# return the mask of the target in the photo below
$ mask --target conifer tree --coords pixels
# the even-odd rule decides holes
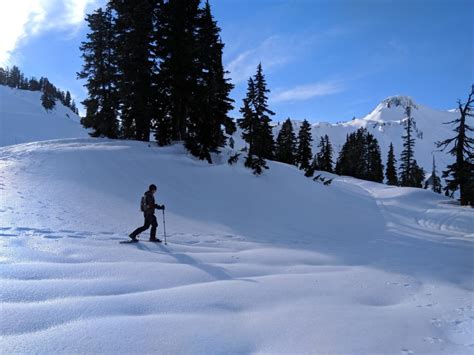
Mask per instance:
[[[243,99],[243,107],[239,110],[242,114],[242,118],[237,120],[237,122],[242,131],[242,139],[248,144],[247,155],[245,163],[245,166],[253,170],[254,174],[259,175],[264,171],[262,170],[268,168],[257,143],[258,138],[259,140],[258,134],[260,130],[260,123],[254,109],[254,104],[256,95],[254,79],[249,77],[246,98]]]
[[[425,183],[424,188],[425,189],[431,188],[431,190],[437,193],[441,193],[442,191],[441,179],[438,177],[436,167],[435,158],[433,154],[433,164],[431,176],[427,179]]]
[[[31,77],[28,83],[28,90],[33,91],[39,91],[41,90],[41,86],[38,80],[34,77]]]
[[[266,83],[261,64],[258,65],[256,75],[248,81],[247,97],[243,100],[244,106],[239,110],[243,114],[242,118],[237,120],[239,127],[243,130],[242,137],[248,144],[248,154],[246,162],[246,166],[252,168],[256,174],[262,173],[262,168],[266,168],[265,159],[272,159],[274,155],[274,145],[272,129],[270,124],[271,120],[270,116],[275,115],[268,107],[268,99],[267,94],[269,91],[266,86]]]
[[[20,88],[21,80],[23,75],[18,67],[14,65],[8,72],[7,77],[7,85],[12,88]]]
[[[46,79],[43,86],[42,90],[43,92],[41,98],[42,105],[47,111],[52,110],[55,106],[56,102],[54,96],[55,93],[54,86]]]
[[[330,144],[329,136],[326,134],[324,137],[324,143],[325,141],[323,156],[322,154],[322,159],[320,167],[321,170],[332,173],[333,171],[333,150],[331,142]]]
[[[377,139],[371,134],[367,132],[367,160],[368,158],[367,167],[367,174],[365,178],[370,181],[379,182],[383,182],[384,177],[383,170],[383,166],[382,162],[380,148]]]
[[[118,112],[117,69],[114,50],[115,46],[115,41],[112,16],[110,8],[104,10],[100,8],[91,14],[87,15],[86,20],[90,31],[87,35],[87,41],[83,42],[80,48],[84,62],[82,71],[78,73],[78,78],[87,80],[85,86],[88,91],[88,97],[82,102],[86,109],[86,116],[81,119],[81,123],[87,128],[91,128],[94,130],[90,133],[92,137],[104,136],[110,138],[117,138],[119,134]],[[76,112],[75,102],[71,101],[71,96],[68,90],[65,99],[65,105],[71,108],[73,112]]]
[[[224,45],[220,39],[220,29],[212,16],[209,2],[206,2],[205,6],[199,13],[196,39],[198,44],[197,51],[197,63],[194,65],[198,67],[197,83],[195,87],[195,92],[192,98],[187,126],[185,145],[192,154],[211,163],[210,152],[218,152],[219,148],[225,145],[226,139],[222,127],[225,127],[228,134],[232,134],[235,130],[235,126],[228,113],[233,107],[232,100],[229,96],[233,86],[225,76],[226,72],[223,67],[222,60],[223,49]]]
[[[283,124],[276,141],[276,152],[275,157],[277,161],[288,164],[295,165],[296,161],[296,138],[293,129],[291,120],[288,118]]]
[[[306,171],[310,168],[311,164],[311,159],[313,155],[312,152],[312,143],[313,139],[312,138],[311,127],[310,123],[306,120],[304,120],[300,128],[298,135],[298,144],[296,156],[296,161],[300,169]]]
[[[65,97],[65,106],[70,107],[71,105],[71,95],[69,91],[67,91]]]
[[[7,85],[7,72],[4,68],[0,67],[0,85]]]
[[[267,86],[261,63],[259,63],[254,79],[255,87],[255,97],[253,105],[257,119],[259,122],[259,126],[257,134],[258,138],[256,143],[258,146],[258,155],[265,159],[273,159],[274,155],[274,141],[272,129],[270,124],[272,116],[276,114],[268,108],[268,97],[267,95],[270,91]]]
[[[387,182],[388,185],[397,186],[399,185],[396,167],[396,163],[397,163],[394,152],[393,144],[391,142],[390,146],[387,159],[386,173],[385,174]]]
[[[237,120],[237,122],[242,131],[242,137],[244,141],[248,144],[248,154],[249,156],[253,155],[257,153],[255,146],[255,141],[256,141],[259,124],[256,114],[253,109],[253,103],[255,99],[255,85],[253,79],[249,77],[246,97],[243,100],[243,106],[240,110],[241,115],[242,113],[242,118]]]
[[[152,39],[154,19],[155,1],[147,0],[109,0],[109,7],[114,17],[114,52],[117,64],[118,73],[117,80],[119,91],[122,137],[127,138],[148,141],[153,113],[152,106],[154,99],[154,91],[152,85],[152,80],[154,61],[152,57],[153,45]]]
[[[404,148],[401,154],[400,175],[399,182],[400,180],[400,186],[413,187],[422,187],[422,183],[424,179],[424,174],[423,169],[419,167],[414,157],[414,150],[415,140],[413,136],[414,122],[411,116],[411,106],[407,106],[405,111],[407,118],[405,121],[405,135],[401,137],[404,141],[403,146]]]
[[[460,199],[461,205],[470,205],[474,207],[474,138],[470,137],[469,133],[474,131],[474,128],[468,124],[468,119],[474,117],[473,109],[474,101],[474,84],[465,104],[458,100],[458,107],[460,117],[447,123],[455,126],[453,131],[457,134],[453,137],[437,143],[438,148],[444,150],[452,144],[452,148],[447,152],[455,157],[454,163],[450,164],[443,173],[446,183],[445,192],[450,191],[451,195],[459,189],[460,193]]]
[[[361,128],[354,132],[348,135],[339,155],[336,166],[336,173],[340,175],[347,175],[362,179],[379,182],[383,182],[383,166],[381,160],[380,149],[377,141],[373,135],[364,128]]]
[[[158,60],[158,70],[154,79],[157,88],[156,97],[156,107],[157,111],[156,126],[157,130],[156,137],[159,144],[164,145],[172,141],[182,141],[186,139],[188,128],[194,132],[195,122],[189,123],[190,113],[197,110],[195,96],[201,68],[198,64],[198,57],[199,49],[197,39],[200,9],[199,8],[200,0],[170,0],[159,2],[155,12],[155,24],[154,39],[156,43],[155,53]]]

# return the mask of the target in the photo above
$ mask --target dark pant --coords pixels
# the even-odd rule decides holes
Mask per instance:
[[[156,235],[156,230],[158,225],[157,220],[155,215],[151,214],[147,215],[145,215],[144,225],[143,226],[138,228],[133,232],[132,232],[131,236],[135,237],[141,233],[145,231],[151,226],[152,227],[150,233],[150,239],[155,239]]]

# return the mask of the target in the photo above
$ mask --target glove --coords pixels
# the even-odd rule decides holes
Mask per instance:
[[[155,208],[159,210],[165,210],[165,206],[163,205],[155,205]]]

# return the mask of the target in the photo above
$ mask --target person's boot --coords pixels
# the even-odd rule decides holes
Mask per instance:
[[[132,242],[138,242],[138,240],[135,235],[131,234],[129,236],[132,240]]]
[[[161,240],[155,237],[151,238],[148,240],[151,242],[161,243]]]

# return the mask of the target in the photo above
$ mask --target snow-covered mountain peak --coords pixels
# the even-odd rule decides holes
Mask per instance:
[[[418,109],[419,107],[418,106],[411,97],[407,96],[399,95],[395,95],[397,96],[392,96],[385,99],[380,103],[381,106],[389,109],[392,108],[396,108],[400,107],[404,109],[408,107],[410,107],[414,109]]]

